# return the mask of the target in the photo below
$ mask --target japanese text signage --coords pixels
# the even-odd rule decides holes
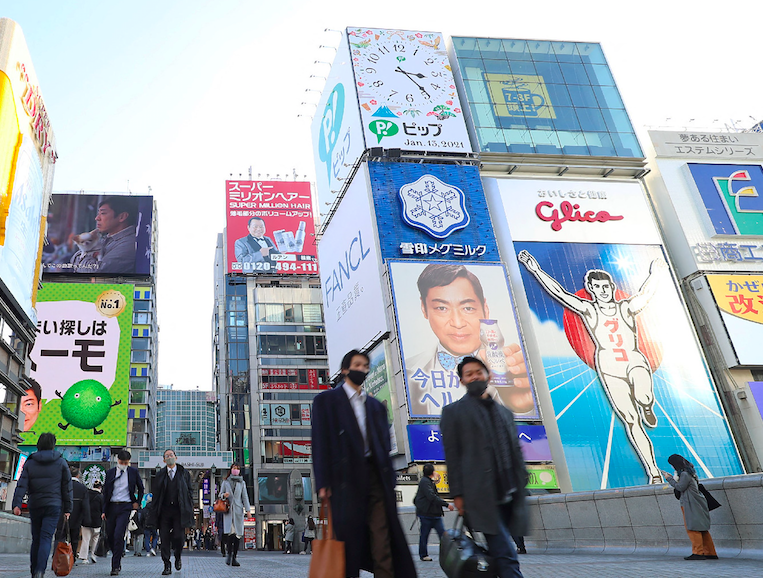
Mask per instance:
[[[737,160],[742,162],[746,159],[763,157],[763,135],[759,133],[745,133],[686,131],[681,132],[673,131],[649,131],[649,135],[658,156],[691,159]]]
[[[61,446],[91,446],[124,445],[127,424],[133,294],[133,285],[46,283],[38,296],[38,334],[30,357],[32,361],[31,377],[38,385],[28,389],[21,405],[25,415],[23,438],[26,444],[34,444],[41,432],[55,432]]]
[[[741,365],[763,365],[763,354],[760,344],[763,339],[763,275],[708,275],[707,279],[738,360]]]
[[[500,261],[485,197],[477,167],[467,166],[382,162],[370,162],[369,170],[383,258],[411,257],[417,259],[439,259],[471,261]]]
[[[407,427],[412,461],[444,461],[445,457],[439,425],[435,424],[409,424]]]
[[[227,209],[226,213],[227,229],[227,256],[229,273],[282,274],[314,274],[318,273],[313,203],[309,183],[293,181],[226,181]]]

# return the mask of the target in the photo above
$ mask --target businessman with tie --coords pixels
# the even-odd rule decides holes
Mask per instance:
[[[272,260],[271,255],[280,253],[273,241],[265,235],[266,231],[266,227],[264,219],[257,217],[253,217],[249,219],[247,228],[249,233],[247,236],[237,239],[234,247],[236,262],[241,263],[243,272],[249,272],[257,270],[267,271],[275,268],[275,264]]]
[[[139,509],[144,492],[144,487],[137,469],[130,466],[131,454],[128,450],[122,449],[117,454],[117,466],[107,471],[103,492],[104,496],[102,517],[106,522],[107,537],[112,554],[112,565],[111,576],[117,576],[121,570],[121,562],[125,545],[125,535],[131,511]]]

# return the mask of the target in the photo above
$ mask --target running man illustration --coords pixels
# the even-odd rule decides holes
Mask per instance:
[[[594,301],[581,298],[566,291],[561,284],[540,268],[537,260],[525,250],[519,253],[518,258],[549,294],[566,308],[579,315],[595,345],[595,366],[600,381],[616,414],[626,427],[626,432],[631,443],[646,471],[651,485],[663,483],[660,471],[656,464],[653,445],[643,425],[654,429],[658,421],[653,409],[654,397],[652,373],[648,360],[638,347],[638,335],[636,317],[649,303],[656,293],[659,274],[668,267],[662,259],[652,261],[649,274],[636,295],[619,301],[615,299],[616,286],[611,275],[603,270],[590,270],[585,274],[584,285]]]

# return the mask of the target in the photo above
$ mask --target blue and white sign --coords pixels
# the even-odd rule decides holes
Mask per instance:
[[[518,436],[524,459],[529,462],[544,461],[542,462],[552,461],[552,457],[545,428],[543,425],[525,425],[517,424]]]
[[[472,166],[378,162],[368,164],[379,231],[382,259],[405,257],[419,259],[462,260],[492,262],[500,261],[492,226],[478,169]]]
[[[438,424],[409,424],[407,427],[412,461],[445,461],[444,448],[442,444],[442,436]]]

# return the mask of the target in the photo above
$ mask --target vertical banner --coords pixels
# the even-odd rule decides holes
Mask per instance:
[[[34,444],[42,432],[55,432],[60,446],[84,446],[124,445],[126,439],[134,285],[122,284],[106,284],[46,283],[38,295],[38,334],[30,357],[32,361],[31,377],[34,383],[22,399],[22,410],[25,415],[23,438],[25,444]]]
[[[383,341],[367,353],[370,359],[369,373],[364,384],[364,388],[367,393],[381,402],[387,411],[391,447],[390,456],[399,454],[396,432],[395,434],[394,412],[397,406],[395,399],[394,386],[390,367],[387,341]]]
[[[316,274],[318,270],[315,237],[314,212],[309,182],[291,181],[226,181],[227,207],[226,217],[228,273]]]

